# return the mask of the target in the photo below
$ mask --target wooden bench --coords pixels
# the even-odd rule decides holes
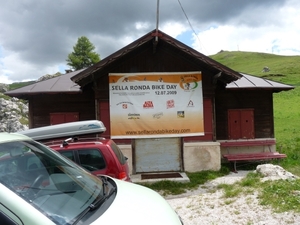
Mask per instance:
[[[221,147],[226,147],[228,152],[228,154],[224,154],[221,156],[229,162],[233,162],[234,166],[234,172],[237,172],[236,165],[237,162],[242,161],[263,161],[275,159],[279,159],[286,158],[286,154],[282,154],[278,152],[272,152],[271,150],[271,146],[276,144],[275,140],[250,140],[243,141],[245,140],[241,140],[237,141],[232,141],[220,142]],[[230,154],[228,148],[231,147],[247,147],[250,146],[268,146],[268,151],[248,153],[237,153]]]

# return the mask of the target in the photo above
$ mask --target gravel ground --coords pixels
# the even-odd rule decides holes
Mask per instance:
[[[283,225],[300,224],[300,214],[290,213],[276,213],[272,212],[271,208],[259,205],[258,203],[257,194],[245,195],[234,198],[223,198],[223,191],[215,189],[216,185],[223,183],[232,184],[246,176],[249,171],[240,171],[237,173],[231,173],[225,177],[218,178],[203,185],[196,190],[190,191],[181,195],[171,196],[166,196],[166,199],[169,203],[177,212],[182,219],[185,225],[195,225],[199,224],[204,225],[208,224],[211,225],[230,225],[234,224],[245,225]]]

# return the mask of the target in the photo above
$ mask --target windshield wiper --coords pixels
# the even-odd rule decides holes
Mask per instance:
[[[106,199],[110,198],[111,195],[116,192],[117,189],[114,187],[113,187],[110,189],[108,194],[106,194],[106,190],[104,190],[108,188],[107,178],[106,180],[105,178],[106,182],[107,183],[103,182],[103,196],[100,198],[95,199],[95,201],[94,202],[89,205],[91,206],[89,206],[91,210],[93,210],[97,208],[98,207],[103,204]]]
[[[98,202],[103,201],[103,203],[106,198],[106,196],[101,196],[100,198],[96,198],[96,200],[92,203],[82,212],[78,215],[74,221],[75,222],[71,222],[71,224],[75,225],[76,224],[89,212],[95,209],[96,207],[97,204],[98,206]]]
[[[102,178],[101,176],[102,181],[103,193],[103,195],[98,195],[96,199],[81,213],[80,213],[72,224],[74,225],[78,223],[87,213],[94,210],[104,203],[114,192],[115,194],[116,188],[114,187],[112,187],[107,195],[106,190],[108,187],[108,183],[107,178],[103,176]]]
[[[101,176],[102,183],[103,195],[104,197],[106,194],[106,189],[108,186],[108,184],[107,177],[103,176]]]

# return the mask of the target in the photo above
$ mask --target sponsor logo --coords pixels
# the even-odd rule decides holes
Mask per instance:
[[[185,116],[185,112],[183,111],[177,111],[177,118],[184,118]]]
[[[140,114],[136,113],[129,113],[128,115],[128,119],[132,120],[132,119],[136,120],[134,119],[140,119]]]
[[[120,102],[116,104],[117,106],[121,105],[122,109],[128,109],[129,105],[133,105],[133,103],[131,102]]]
[[[163,112],[161,112],[151,115],[154,117],[152,118],[159,119],[163,116]]]
[[[197,76],[191,75],[184,75],[186,76],[182,76],[180,81],[179,85],[183,90],[187,91],[195,89],[198,87],[198,83],[199,79]]]
[[[167,108],[167,109],[172,108],[176,107],[175,106],[175,104],[174,100],[169,100],[166,102]]]
[[[151,101],[145,101],[143,105],[143,108],[146,108],[144,109],[149,108],[154,108],[153,102]]]
[[[189,101],[187,106],[190,107],[194,107],[194,104],[192,100]]]

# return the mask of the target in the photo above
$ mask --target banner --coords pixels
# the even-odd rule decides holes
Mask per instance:
[[[202,77],[201,72],[158,73],[129,73],[121,74],[113,73],[109,74],[110,102],[110,116],[111,138],[115,139],[136,138],[151,138],[174,137],[197,136],[204,135],[203,113]]]

